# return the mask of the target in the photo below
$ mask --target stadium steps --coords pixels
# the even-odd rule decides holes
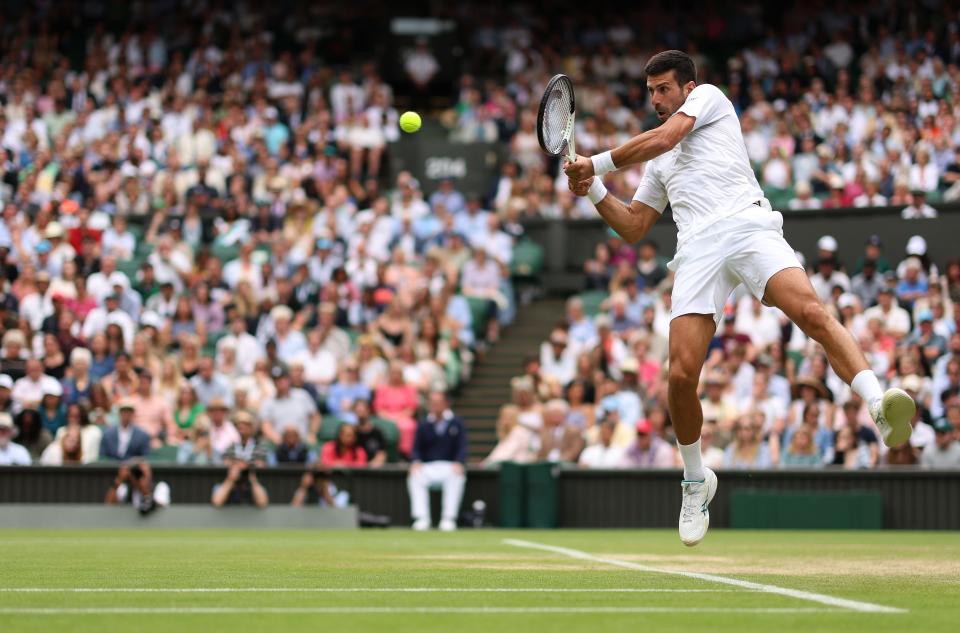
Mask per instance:
[[[470,380],[464,387],[454,403],[454,410],[465,419],[470,437],[470,461],[481,459],[487,455],[496,443],[495,426],[500,407],[511,401],[510,379],[522,373],[523,358],[538,354],[540,344],[548,338],[551,327],[564,316],[564,304],[562,300],[552,299],[541,299],[521,307],[514,322],[502,331],[500,340],[476,365]]]

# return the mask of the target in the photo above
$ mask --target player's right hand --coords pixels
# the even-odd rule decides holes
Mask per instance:
[[[568,177],[568,186],[571,192],[580,197],[587,195],[587,193],[593,181],[593,176],[581,181],[577,181],[572,178]]]
[[[567,163],[564,167],[564,172],[571,180],[578,181],[584,181],[590,179],[594,174],[593,162],[590,157],[582,156],[578,155],[576,161]]]

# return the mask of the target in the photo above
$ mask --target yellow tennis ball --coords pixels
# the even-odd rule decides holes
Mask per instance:
[[[407,111],[400,116],[399,123],[402,130],[408,133],[413,133],[419,130],[421,126],[421,116],[415,112]]]

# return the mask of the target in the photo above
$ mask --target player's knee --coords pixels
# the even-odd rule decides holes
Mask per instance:
[[[694,369],[691,365],[680,360],[671,361],[668,377],[669,388],[672,390],[696,390],[699,379],[699,369]]]
[[[801,313],[804,331],[810,336],[815,339],[819,338],[825,333],[831,318],[829,314],[823,305],[817,301],[812,301],[803,306]]]

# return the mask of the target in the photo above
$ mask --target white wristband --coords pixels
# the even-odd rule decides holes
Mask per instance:
[[[617,169],[613,161],[611,151],[607,151],[591,157],[594,170],[594,175],[601,176]]]
[[[599,177],[594,177],[593,181],[587,192],[588,199],[595,205],[604,199],[608,193],[607,189],[602,181]]]

